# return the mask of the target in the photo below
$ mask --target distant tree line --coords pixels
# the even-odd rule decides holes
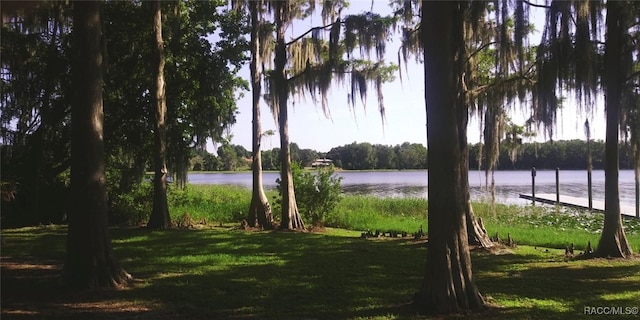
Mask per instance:
[[[386,145],[354,142],[350,144],[333,148],[327,153],[327,157],[333,160],[335,165],[343,169],[356,170],[383,169],[426,169],[427,153],[426,147],[422,144],[405,142],[403,144],[394,146]]]
[[[527,170],[534,166],[538,169],[578,169],[587,170],[587,164],[588,148],[586,140],[574,140],[550,141],[542,143],[524,143],[520,145],[515,153],[514,162],[509,155],[511,150],[503,149],[500,150],[499,161],[497,166],[497,170]],[[600,170],[604,169],[605,155],[605,145],[604,141],[591,141],[591,148],[593,169]],[[620,145],[620,169],[633,169],[633,159],[630,145],[624,143]],[[469,163],[470,169],[482,169],[478,163],[478,153],[480,149],[480,144],[470,146],[470,156]]]
[[[427,149],[423,144],[406,142],[394,146],[388,145],[352,142],[354,143],[332,148],[329,152],[324,153],[309,149],[300,149],[296,143],[291,143],[291,151],[292,161],[303,167],[310,167],[314,160],[325,157],[331,159],[336,167],[347,170],[364,170],[387,169],[393,170],[420,169],[427,169]],[[581,169],[586,170],[588,150],[587,142],[583,140],[562,140],[539,143],[523,143],[515,151],[501,148],[497,170],[527,170],[534,166],[539,169]],[[251,160],[251,152],[241,145],[225,144],[217,148],[217,156],[202,149],[194,150],[194,155],[191,159],[191,171],[221,171],[250,170]],[[263,170],[278,170],[280,165],[279,156],[279,147],[262,151]],[[603,141],[591,141],[593,169],[600,170],[604,168],[605,150]],[[633,160],[629,144],[620,144],[620,169],[632,169]],[[469,161],[470,169],[483,169],[479,164],[478,154],[481,153],[481,144],[474,144],[469,147],[470,157]]]
[[[251,162],[251,152],[242,146],[230,144],[223,144],[216,149],[217,156],[203,149],[194,149],[190,168],[194,171],[225,171],[250,170]],[[313,161],[327,155],[311,149],[300,149],[296,143],[290,143],[292,161],[303,167],[310,167]],[[262,166],[263,170],[279,170],[280,166],[279,153],[281,148],[272,148],[274,149],[261,151],[262,157]]]

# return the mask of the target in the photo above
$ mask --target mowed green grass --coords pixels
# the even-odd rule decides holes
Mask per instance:
[[[327,232],[322,234],[283,232],[247,232],[236,230],[250,201],[250,190],[226,186],[190,186],[185,190],[172,190],[169,196],[172,219],[178,219],[186,213],[196,222],[207,222],[202,230],[150,231],[138,228],[112,228],[113,244],[119,261],[137,280],[131,289],[113,291],[90,298],[73,294],[47,299],[38,292],[51,290],[59,285],[51,272],[34,278],[26,275],[26,270],[59,271],[64,257],[66,229],[60,226],[2,230],[2,318],[77,318],[212,319],[245,318],[294,319],[423,319],[408,307],[423,278],[426,250],[423,243],[407,239],[359,239],[360,233],[367,230],[415,232],[420,227],[427,231],[427,201],[423,199],[386,199],[364,196],[345,196],[338,206],[326,216]],[[503,238],[510,234],[519,245],[512,254],[498,255],[473,252],[473,266],[477,284],[491,306],[487,311],[471,315],[475,319],[595,318],[584,314],[586,307],[640,307],[640,260],[607,260],[565,261],[563,248],[573,242],[578,251],[583,250],[589,240],[595,248],[602,228],[602,215],[545,206],[528,207],[473,203],[475,214],[482,218],[489,234]],[[640,219],[624,219],[625,233],[635,252],[640,252]],[[30,261],[33,265],[9,279],[4,265],[13,261]],[[91,302],[112,305],[118,312],[92,307]],[[272,200],[275,192],[269,190],[268,197]]]
[[[110,305],[127,305],[128,309],[117,314],[126,318],[159,319],[218,319],[241,318],[282,319],[424,319],[408,307],[423,278],[426,255],[425,243],[406,239],[360,239],[359,232],[329,228],[322,234],[278,231],[264,232],[244,232],[228,226],[197,230],[152,231],[136,228],[116,228],[111,230],[115,252],[123,267],[137,279],[130,289],[109,291],[104,302]],[[605,259],[565,261],[563,250],[518,246],[513,253],[500,255],[478,252],[471,253],[476,283],[491,307],[486,311],[469,315],[471,319],[562,319],[595,318],[584,314],[584,307],[640,307],[640,259],[622,261]],[[108,318],[109,314],[101,308],[90,308],[96,299],[94,293],[61,296],[49,301],[41,301],[36,293],[42,290],[56,290],[56,279],[38,278],[7,279],[3,271],[2,292],[2,318],[35,319],[44,318],[36,306],[42,306],[51,318],[77,317]],[[66,229],[61,226],[3,230],[2,261],[31,260],[35,265],[44,261],[59,267],[63,263]],[[21,308],[32,312],[9,313]],[[26,303],[15,297],[25,296]]]

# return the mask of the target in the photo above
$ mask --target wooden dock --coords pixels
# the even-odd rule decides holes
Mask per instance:
[[[584,209],[588,210],[588,199],[569,196],[564,195],[560,195],[559,203],[556,202],[556,194],[535,194],[535,201],[541,203],[554,205],[558,204],[562,206]],[[620,208],[621,210],[621,214],[625,217],[629,217],[636,218],[634,206],[624,205],[621,204]],[[604,201],[592,200],[592,210],[598,212],[604,212]],[[534,200],[532,194],[519,194],[519,197],[528,200]]]

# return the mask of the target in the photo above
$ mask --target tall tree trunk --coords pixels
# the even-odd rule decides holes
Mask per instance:
[[[285,70],[287,58],[285,39],[285,31],[288,19],[288,9],[289,3],[285,1],[277,1],[275,5],[276,17],[275,16],[276,30],[275,69],[274,75],[278,99],[278,119],[281,149],[280,148],[282,199],[281,205],[282,209],[281,222],[280,228],[292,230],[295,229],[304,229],[304,224],[296,203],[292,172],[291,163],[290,145],[288,131],[288,99],[289,95],[287,74]]]
[[[625,10],[623,2],[608,1],[606,5],[607,9],[607,15],[606,19],[607,33],[605,43],[605,98],[606,118],[605,165],[605,213],[603,230],[595,254],[600,257],[631,257],[632,251],[626,238],[622,224],[619,197],[619,156],[618,143],[621,106],[621,97],[624,79],[621,60],[622,52],[622,36],[626,31],[623,25],[622,16],[622,10]]]
[[[155,108],[155,118],[156,122],[154,136],[155,143],[154,148],[154,185],[153,208],[147,227],[154,229],[165,229],[171,227],[167,197],[167,177],[168,171],[166,165],[166,154],[167,136],[166,119],[167,113],[165,89],[164,66],[165,66],[164,45],[162,35],[162,25],[161,2],[158,0],[153,3],[154,20],[153,21],[154,49],[155,47],[154,64],[156,66],[155,83],[152,98],[152,104]]]
[[[102,31],[100,11],[100,1],[74,2],[73,17],[73,49],[72,78],[75,95],[72,104],[72,131],[71,202],[68,214],[68,231],[66,256],[63,271],[63,281],[69,286],[79,288],[90,288],[123,285],[132,277],[119,265],[113,251],[108,226],[108,218],[105,167],[105,156],[103,136],[103,104],[102,89],[103,77],[102,72],[103,64]]]
[[[260,57],[260,46],[259,31],[261,22],[259,18],[257,1],[249,1],[248,5],[249,7],[251,19],[251,59],[250,66],[252,90],[252,108],[253,112],[252,141],[252,173],[253,177],[252,198],[249,210],[248,219],[248,224],[252,227],[258,227],[262,229],[273,229],[273,219],[270,205],[268,200],[264,191],[262,173],[261,144],[262,131],[261,126],[260,109],[261,87],[261,74],[258,68]]]
[[[445,2],[427,1],[422,4],[422,27],[425,60],[425,95],[427,115],[428,161],[428,196],[429,200],[428,221],[428,245],[426,270],[421,289],[414,298],[414,305],[422,312],[432,314],[448,314],[484,308],[484,301],[473,280],[468,242],[465,214],[469,207],[468,162],[468,151],[466,133],[468,111],[462,97],[461,79],[462,73],[462,60],[464,56],[463,27],[463,14],[460,2]]]

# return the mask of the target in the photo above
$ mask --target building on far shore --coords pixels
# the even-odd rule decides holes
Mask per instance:
[[[323,158],[321,159],[317,159],[312,162],[311,165],[312,168],[324,167],[332,165],[333,163],[331,159]]]

